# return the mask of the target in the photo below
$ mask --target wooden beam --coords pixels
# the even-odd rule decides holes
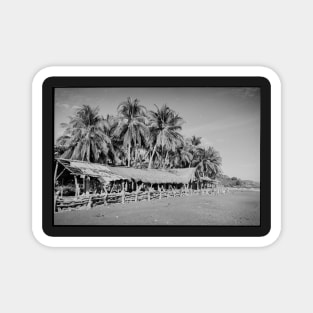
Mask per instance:
[[[62,172],[56,177],[56,180],[62,175],[66,168],[64,168]]]
[[[54,186],[55,188],[56,180],[57,173],[58,167],[58,161],[56,161],[56,165],[54,175]]]

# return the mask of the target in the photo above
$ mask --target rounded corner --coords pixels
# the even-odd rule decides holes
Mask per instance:
[[[261,247],[267,247],[271,246],[277,242],[280,237],[281,233],[281,227],[277,227],[273,229],[271,227],[269,230],[263,237],[262,235],[262,243]]]
[[[280,88],[281,86],[281,79],[279,75],[275,70],[270,67],[266,66],[259,66],[258,68],[263,79],[264,78],[271,86],[274,84],[278,87]]]
[[[34,238],[37,242],[43,246],[48,247],[52,247],[54,246],[50,244],[52,243],[50,242],[52,238],[49,234],[47,234],[43,227],[38,229],[37,228],[33,226],[32,229],[32,234]]]
[[[56,68],[57,67],[52,66],[48,66],[40,69],[34,74],[32,81],[32,85],[35,86],[38,84],[42,85],[46,84],[46,81],[50,79],[54,74],[53,74]]]

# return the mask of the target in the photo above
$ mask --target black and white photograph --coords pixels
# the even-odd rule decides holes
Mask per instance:
[[[54,88],[54,225],[157,225],[260,226],[260,88],[248,87],[156,87],[110,88]]]

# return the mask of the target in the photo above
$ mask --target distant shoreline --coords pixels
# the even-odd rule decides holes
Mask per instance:
[[[229,189],[229,191],[255,191],[260,192],[260,188],[252,187],[251,188],[247,187],[225,187]]]

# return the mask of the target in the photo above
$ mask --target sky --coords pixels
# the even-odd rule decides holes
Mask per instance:
[[[84,104],[99,108],[101,113],[104,117],[108,114],[116,115],[118,105],[129,97],[139,99],[141,104],[149,110],[154,110],[154,104],[160,106],[166,104],[184,119],[181,133],[188,137],[194,135],[202,138],[202,146],[212,146],[220,152],[223,161],[222,165],[223,173],[231,177],[235,176],[242,179],[249,179],[260,182],[260,88],[213,88],[209,87],[189,88],[182,88],[55,88],[55,139],[64,133],[60,124],[69,121],[68,116],[74,115],[77,108]]]

